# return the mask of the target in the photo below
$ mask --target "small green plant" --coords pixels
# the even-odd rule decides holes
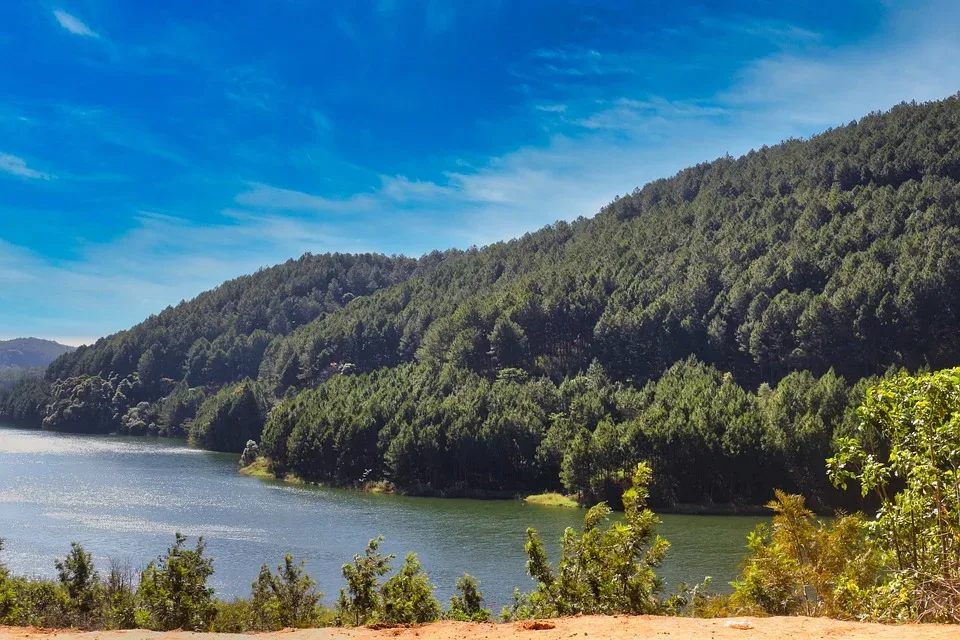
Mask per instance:
[[[399,571],[384,583],[381,590],[382,611],[381,616],[383,622],[394,624],[431,622],[441,618],[441,606],[432,593],[434,588],[418,559],[416,553],[409,553]]]
[[[198,538],[196,548],[192,550],[185,548],[186,537],[177,532],[174,545],[168,549],[167,554],[150,562],[142,574],[137,595],[140,603],[140,608],[137,612],[137,626],[158,630],[171,630],[178,629],[204,631],[209,628],[215,614],[213,595],[214,590],[207,586],[207,580],[213,573],[213,559],[204,555],[205,545],[202,537]]]
[[[753,553],[745,562],[741,579],[733,583],[735,590],[730,602],[734,610],[779,615],[795,615],[845,617],[859,617],[866,614],[866,595],[876,586],[880,568],[880,557],[865,535],[865,521],[861,515],[840,515],[829,525],[817,522],[802,497],[776,490],[776,499],[766,506],[775,512],[771,525],[760,524],[748,537],[748,547]]]
[[[380,536],[369,541],[363,555],[358,554],[354,556],[353,563],[343,565],[342,573],[347,582],[347,590],[341,589],[336,606],[337,620],[340,625],[348,624],[359,625],[375,621],[378,612],[380,579],[391,570],[391,561],[396,557],[392,554],[384,556],[379,549],[384,537]]]
[[[85,628],[95,628],[98,624],[103,605],[103,587],[100,576],[96,570],[91,554],[87,553],[78,543],[72,541],[70,553],[63,559],[55,561],[59,582],[65,591],[69,602],[69,610],[76,625]]]
[[[104,593],[107,619],[106,626],[119,629],[128,629],[136,627],[136,608],[135,573],[129,563],[111,559],[110,569],[104,584]]]
[[[251,599],[237,598],[231,601],[215,600],[215,607],[216,611],[211,630],[215,633],[244,633],[255,630],[260,631],[265,629],[260,625]]]
[[[491,611],[483,607],[483,594],[479,588],[479,582],[466,572],[456,583],[457,594],[450,598],[450,607],[447,613],[447,617],[452,620],[472,622],[485,622],[491,619]]]
[[[549,617],[579,614],[610,614],[619,613],[642,614],[656,613],[663,608],[658,596],[662,588],[662,581],[653,570],[661,564],[670,544],[655,534],[654,529],[659,520],[646,506],[648,495],[647,489],[652,473],[648,464],[640,463],[632,474],[632,487],[623,494],[625,512],[623,521],[613,523],[604,529],[600,526],[612,512],[607,504],[601,502],[586,513],[582,534],[567,528],[561,539],[561,555],[556,571],[550,565],[543,545],[535,529],[527,529],[527,573],[537,581],[537,589],[525,597],[516,595],[512,611],[518,616]]]
[[[273,574],[267,565],[263,564],[257,579],[253,584],[252,609],[258,628],[269,630],[291,627],[307,628],[315,624],[319,618],[320,612],[318,604],[323,594],[316,590],[316,583],[305,571],[303,561],[296,565],[292,555],[286,554],[283,565],[279,565],[277,573]]]

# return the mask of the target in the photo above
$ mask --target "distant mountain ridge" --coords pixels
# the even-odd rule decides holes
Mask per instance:
[[[75,351],[75,347],[61,344],[55,341],[30,337],[7,340],[0,340],[0,368],[26,368],[45,367],[61,355]]]

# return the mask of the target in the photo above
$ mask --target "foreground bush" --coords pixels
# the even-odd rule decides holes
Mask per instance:
[[[816,523],[801,497],[777,493],[772,527],[759,527],[750,537],[749,547],[753,552],[729,602],[734,611],[754,611],[775,614],[799,614],[895,621],[960,622],[960,368],[913,376],[902,374],[883,381],[869,390],[859,413],[858,437],[838,438],[836,455],[827,461],[829,478],[839,487],[857,486],[864,498],[873,493],[879,505],[874,518],[841,515],[831,524]]]
[[[313,626],[320,620],[322,612],[318,604],[323,594],[316,590],[316,582],[305,572],[303,560],[298,564],[294,563],[293,556],[288,553],[284,559],[284,564],[278,566],[278,572],[274,575],[267,565],[263,565],[257,579],[253,584],[253,590],[251,606],[254,628],[261,630],[275,630],[289,627],[306,628]]]
[[[150,562],[142,574],[138,591],[139,608],[137,612],[137,626],[157,630],[171,630],[178,629],[204,631],[210,627],[216,611],[213,599],[214,590],[207,585],[207,580],[213,573],[213,560],[205,555],[205,545],[202,537],[198,539],[195,549],[191,550],[185,547],[186,537],[177,532],[174,546],[169,548],[166,555]]]
[[[457,580],[456,586],[458,593],[451,598],[447,617],[452,620],[472,622],[485,622],[491,619],[491,611],[483,607],[483,595],[479,588],[479,582],[467,573]]]
[[[647,614],[660,612],[664,606],[658,596],[662,589],[662,580],[653,570],[660,565],[669,547],[667,541],[654,534],[654,527],[660,521],[646,506],[651,470],[647,464],[639,464],[633,473],[632,486],[623,496],[625,512],[623,521],[613,523],[606,528],[599,527],[608,517],[611,510],[604,502],[590,509],[585,517],[583,531],[579,534],[568,528],[561,539],[561,556],[556,570],[549,565],[543,545],[535,529],[528,529],[526,551],[528,556],[527,573],[538,582],[536,590],[526,596],[516,595],[513,607],[504,611],[503,618],[552,617],[579,614]]]
[[[874,588],[879,574],[879,553],[865,535],[865,521],[861,515],[841,515],[828,525],[816,521],[812,512],[805,508],[804,497],[776,491],[777,499],[767,505],[775,513],[770,526],[760,524],[748,538],[748,547],[754,554],[745,562],[742,579],[733,583],[735,591],[730,600],[732,607],[739,612],[758,612],[776,615],[793,615],[843,617],[863,617],[868,612],[864,595]]]
[[[874,493],[882,504],[867,529],[870,539],[879,551],[891,573],[876,595],[874,604],[875,614],[880,618],[960,622],[960,367],[916,376],[901,375],[881,383],[869,391],[865,403],[859,410],[862,433],[878,434],[883,446],[869,446],[876,438],[842,439],[836,456],[828,461],[830,474],[835,483],[845,488],[850,483],[858,484],[863,496]]]

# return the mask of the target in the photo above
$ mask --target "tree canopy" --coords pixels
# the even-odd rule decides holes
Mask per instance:
[[[220,436],[207,417],[225,413],[221,390],[244,380],[266,422],[262,442],[276,469],[292,469],[304,477],[348,483],[383,478],[411,490],[469,492],[564,486],[594,500],[616,495],[628,470],[645,454],[659,470],[653,501],[768,500],[772,484],[806,493],[812,505],[837,494],[822,481],[822,462],[869,382],[895,368],[939,368],[960,363],[960,131],[960,98],[924,104],[903,104],[815,136],[700,164],[616,198],[591,219],[557,223],[520,238],[464,251],[433,252],[418,259],[372,255],[310,255],[234,280],[84,349],[59,357],[46,371],[53,393],[45,411],[49,428],[78,428],[70,403],[88,405],[71,391],[87,377],[105,381],[113,389],[112,408],[85,429],[118,430],[125,424],[169,434],[191,434],[206,446],[239,451],[264,425],[238,421],[237,433]],[[23,407],[7,393],[0,405]]]

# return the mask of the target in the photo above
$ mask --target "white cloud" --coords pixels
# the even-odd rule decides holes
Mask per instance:
[[[50,312],[36,321],[51,335],[94,334],[102,328],[118,329],[223,280],[307,251],[402,250],[415,254],[419,250],[487,243],[519,235],[556,220],[593,214],[612,198],[691,164],[839,125],[875,109],[885,109],[902,100],[943,98],[960,88],[959,46],[951,36],[960,26],[957,9],[944,4],[938,11],[925,10],[938,16],[936,23],[917,13],[898,9],[876,37],[842,47],[827,48],[817,39],[795,34],[808,45],[746,62],[728,90],[697,100],[671,100],[646,95],[640,83],[618,84],[617,93],[598,102],[594,91],[531,98],[526,110],[554,128],[545,143],[470,162],[450,161],[445,172],[375,176],[367,189],[334,197],[252,182],[234,198],[233,206],[217,224],[202,225],[159,214],[142,215],[137,226],[110,244],[88,246],[78,261],[61,264],[21,252],[0,251],[0,277],[13,285],[0,290],[0,308],[7,296],[33,297]],[[553,74],[547,65],[587,73],[615,68],[636,57],[628,53],[617,56],[590,49],[558,49],[535,52],[526,61],[530,76]],[[38,173],[16,156],[0,156],[0,170]],[[64,326],[61,315],[82,319],[79,326]]]
[[[76,17],[66,12],[56,8],[53,13],[59,25],[71,33],[77,35],[95,38],[100,38],[99,34],[95,32],[84,23]]]
[[[440,198],[456,196],[450,187],[442,186],[430,181],[411,180],[404,176],[381,176],[382,185],[378,193],[386,199],[401,203],[406,203],[410,202],[419,203],[434,201]]]
[[[376,205],[376,199],[370,194],[356,194],[343,199],[323,197],[300,191],[282,188],[260,183],[251,183],[249,189],[237,195],[234,200],[239,204],[267,210],[324,213],[341,213],[368,210]]]
[[[804,50],[778,53],[751,62],[742,69],[732,87],[717,97],[719,101],[738,111],[768,120],[781,120],[794,127],[813,129],[842,124],[876,110],[885,110],[900,102],[915,100],[919,102],[944,98],[960,89],[960,67],[952,62],[960,57],[960,44],[954,36],[960,27],[960,7],[954,3],[934,2],[905,6],[890,15],[889,23],[883,31],[864,41],[831,48],[819,47]]]
[[[0,152],[0,171],[2,171],[16,176],[33,179],[50,179],[49,175],[31,168],[27,166],[26,162],[23,158],[13,155]]]
[[[148,316],[228,280],[309,252],[372,250],[367,243],[355,241],[324,221],[298,219],[292,216],[230,212],[218,221],[202,224],[169,214],[140,212],[133,227],[104,243],[83,243],[67,236],[61,240],[75,243],[76,258],[53,259],[0,239],[0,309],[0,333],[7,335],[33,334],[54,339],[77,335],[70,343],[89,341],[89,337],[127,328]],[[82,234],[85,223],[81,216],[70,231]],[[0,217],[17,214],[0,211]]]

